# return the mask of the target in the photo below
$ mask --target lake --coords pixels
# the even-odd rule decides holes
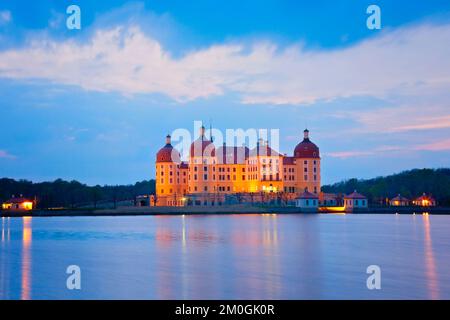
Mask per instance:
[[[0,299],[450,299],[450,216],[349,214],[345,215],[318,214],[302,215],[204,215],[182,216],[7,218],[1,218],[0,267]],[[81,270],[81,290],[69,290],[66,286],[67,275],[66,270],[69,265],[78,265]],[[369,276],[365,271],[370,264],[381,267],[381,290],[369,290],[365,282]]]

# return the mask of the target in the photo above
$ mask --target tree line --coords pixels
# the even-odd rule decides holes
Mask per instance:
[[[102,202],[108,202],[115,203],[126,200],[134,201],[138,195],[146,195],[155,193],[155,180],[146,180],[138,182],[133,185],[103,185],[89,186],[76,181],[66,181],[59,179],[52,182],[42,182],[36,183],[26,180],[17,180],[4,178],[0,180],[0,202],[4,202],[13,196],[18,197],[21,195],[26,198],[34,199],[36,196],[38,208],[50,208],[63,207],[67,208],[88,207],[95,207]]]
[[[386,204],[386,200],[394,197],[400,194],[405,197],[411,199],[415,198],[425,193],[434,197],[438,204],[446,206],[450,205],[450,168],[443,168],[441,169],[415,169],[383,177],[379,177],[371,179],[350,179],[330,185],[323,186],[321,191],[331,193],[343,193],[347,194],[356,190],[368,197],[369,201],[373,204],[378,204],[382,205]]]
[[[18,197],[22,195],[33,200],[36,196],[38,208],[48,208],[63,207],[67,208],[88,207],[94,207],[103,202],[115,203],[126,200],[135,201],[136,197],[140,195],[155,194],[155,180],[146,180],[128,185],[103,185],[89,186],[76,181],[66,181],[59,179],[52,182],[42,182],[36,183],[26,180],[18,180],[3,178],[0,182],[0,202],[4,202],[14,195]],[[372,179],[351,179],[322,187],[322,192],[349,194],[355,190],[367,196],[370,203],[384,205],[387,200],[399,194],[410,199],[417,197],[425,193],[432,195],[440,205],[450,206],[450,169],[415,169],[384,177],[379,177]]]

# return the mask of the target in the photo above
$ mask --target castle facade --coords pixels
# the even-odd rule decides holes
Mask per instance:
[[[266,141],[260,140],[254,148],[231,146],[224,144],[220,146],[215,146],[211,138],[205,137],[205,128],[202,127],[196,140],[190,145],[189,161],[181,161],[180,153],[172,146],[170,134],[166,138],[166,144],[158,152],[156,156],[156,194],[151,205],[162,206],[211,206],[229,203],[280,201],[291,201],[306,191],[316,194],[320,194],[321,178],[320,156],[319,149],[309,138],[309,131],[305,129],[303,139],[295,148],[291,155],[283,155],[272,149]]]

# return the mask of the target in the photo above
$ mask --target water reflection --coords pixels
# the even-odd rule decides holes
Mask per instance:
[[[1,240],[2,244],[5,242],[9,242],[10,240],[10,218],[8,217],[2,217],[2,225]]]
[[[9,258],[7,250],[7,244],[10,240],[10,218],[2,217],[1,220],[1,239],[0,262],[0,299],[8,298],[9,294],[9,285],[10,279],[9,271],[7,267],[8,266],[7,261],[8,263]]]
[[[425,263],[425,268],[426,272],[427,284],[430,296],[430,298],[435,300],[439,299],[440,294],[439,293],[439,286],[435,260],[434,255],[432,244],[431,234],[430,227],[430,219],[428,214],[423,214],[424,230],[424,241]]]
[[[265,257],[271,257],[265,259],[264,268],[262,272],[265,274],[269,274],[274,276],[274,281],[267,281],[261,282],[260,280],[258,284],[272,299],[280,296],[282,290],[282,286],[278,280],[281,275],[279,254],[278,237],[278,227],[277,220],[278,216],[274,213],[269,215],[264,215],[262,221],[263,222],[262,229],[262,233],[263,237],[262,242],[263,246],[263,250]]]
[[[450,260],[448,249],[450,216],[362,215],[269,215],[194,216],[97,218],[0,218],[0,299],[68,298],[96,299],[100,298],[169,299],[368,299],[377,298],[448,299],[450,295],[450,272],[447,266]],[[90,270],[88,284],[75,298],[66,291],[63,265],[72,262],[74,255],[79,263]],[[365,267],[376,260],[385,270],[383,290],[375,293],[366,289]],[[82,237],[73,237],[74,233],[86,235]]]
[[[23,217],[22,244],[22,257],[21,272],[22,276],[21,281],[21,300],[29,300],[31,297],[31,260],[32,262],[31,253],[32,231],[32,217]]]

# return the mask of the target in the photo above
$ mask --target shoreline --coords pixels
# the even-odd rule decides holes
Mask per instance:
[[[304,215],[319,214],[399,214],[410,215],[419,214],[442,215],[450,215],[450,207],[434,207],[430,208],[414,207],[395,207],[372,208],[343,212],[324,211],[305,211],[295,207],[262,207],[238,205],[239,206],[207,207],[209,208],[201,207],[120,207],[116,209],[68,209],[46,210],[18,211],[14,212],[10,211],[0,211],[0,217],[71,217],[90,216],[94,217],[111,216],[168,216],[191,215],[206,215],[257,214],[300,214]]]

